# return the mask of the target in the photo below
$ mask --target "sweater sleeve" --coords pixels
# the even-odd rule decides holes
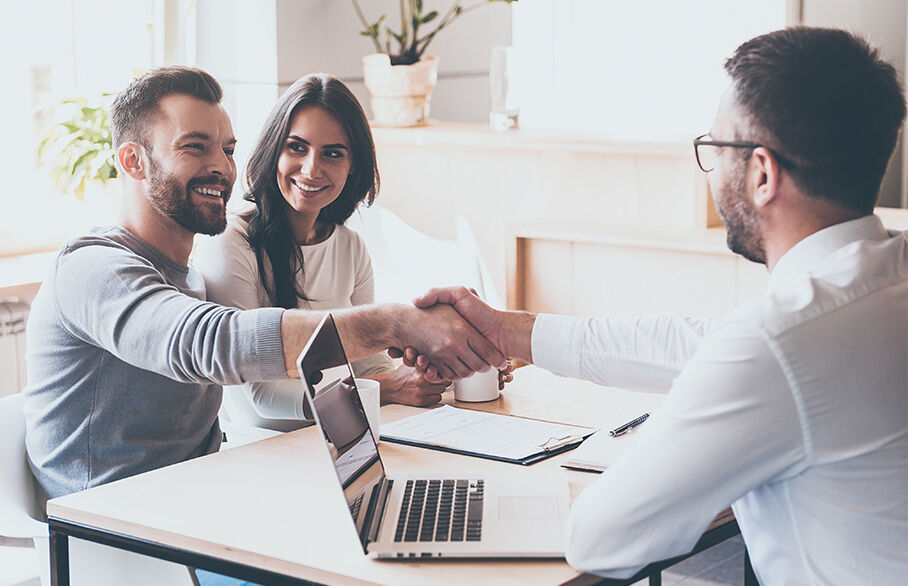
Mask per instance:
[[[58,257],[52,295],[63,326],[74,337],[105,349],[123,361],[181,382],[231,384],[252,380],[267,380],[286,377],[280,327],[282,310],[273,308],[253,311],[241,311],[194,298],[171,285],[155,267],[141,256],[111,245],[100,245],[66,250]]]

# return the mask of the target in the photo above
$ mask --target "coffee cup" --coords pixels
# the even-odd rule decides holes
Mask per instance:
[[[358,377],[354,379],[355,385],[359,393],[361,403],[362,403],[371,432],[376,443],[378,443],[380,435],[380,382],[370,379]]]
[[[499,396],[499,374],[497,369],[493,368],[488,371],[477,373],[469,377],[459,380],[454,383],[454,396],[456,401],[473,402],[482,402],[496,400]]]

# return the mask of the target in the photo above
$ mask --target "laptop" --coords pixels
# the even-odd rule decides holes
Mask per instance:
[[[297,360],[298,371],[308,390],[304,395],[326,446],[337,476],[339,489],[346,498],[349,515],[365,553],[371,557],[393,559],[456,558],[562,558],[564,524],[569,508],[568,485],[562,477],[539,476],[527,481],[525,475],[509,477],[507,472],[477,475],[411,474],[400,476],[387,473],[370,430],[333,317],[328,313],[320,323]]]

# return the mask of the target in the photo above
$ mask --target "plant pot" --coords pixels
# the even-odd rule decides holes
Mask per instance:
[[[371,104],[374,124],[378,126],[402,127],[423,125],[428,122],[431,94],[437,82],[438,56],[425,57],[412,65],[391,65],[388,54],[377,53],[365,56],[363,60],[364,80],[371,96]]]

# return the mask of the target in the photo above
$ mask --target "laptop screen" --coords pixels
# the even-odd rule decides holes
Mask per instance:
[[[328,313],[319,324],[297,361],[298,370],[308,389],[307,402],[322,433],[359,534],[362,536],[366,513],[376,486],[385,478],[384,469],[355,385],[352,369],[349,364],[332,316]]]

